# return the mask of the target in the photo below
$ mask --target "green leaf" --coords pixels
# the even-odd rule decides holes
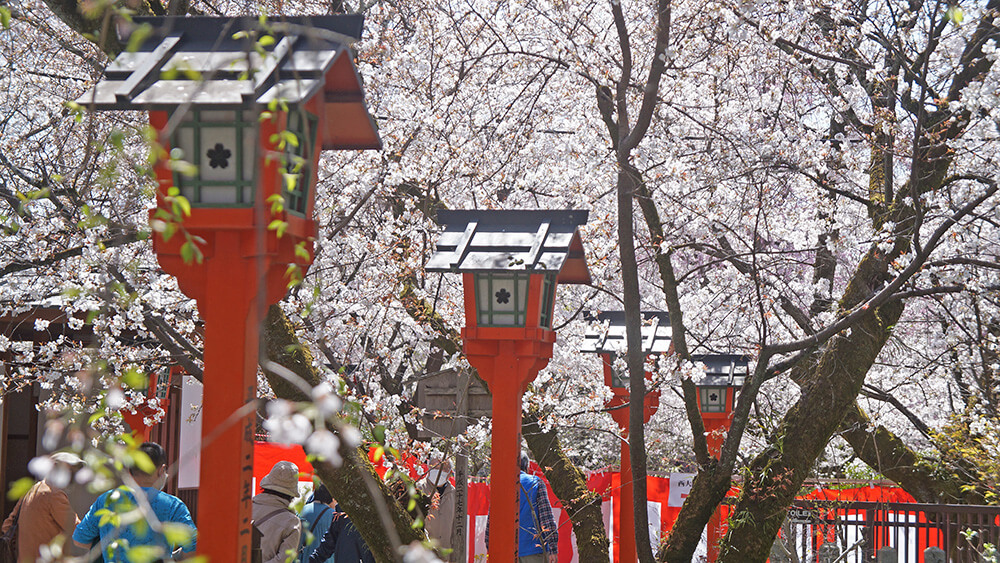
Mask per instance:
[[[88,420],[88,424],[92,426],[94,423],[105,415],[105,413],[102,409],[95,412],[90,416]]]
[[[282,194],[273,194],[268,197],[266,201],[271,204],[271,213],[276,214],[280,213],[284,210],[284,206],[285,200]]]
[[[4,29],[10,29],[11,14],[10,10],[4,6],[0,6],[0,25]]]
[[[24,496],[36,482],[30,477],[22,477],[12,483],[6,497],[10,500],[17,500]]]
[[[123,376],[123,382],[126,387],[136,390],[145,390],[149,384],[149,380],[146,374],[134,367],[130,367]]]
[[[264,35],[258,40],[258,44],[263,47],[274,45],[276,41],[274,37],[269,35]]]
[[[180,207],[185,217],[190,216],[191,212],[191,207],[190,203],[186,197],[179,195],[175,197],[175,201]]]
[[[172,222],[166,222],[164,231],[161,233],[163,238],[164,242],[168,242],[178,231],[178,227],[176,223]]]
[[[302,241],[295,246],[294,252],[296,257],[300,258],[305,261],[309,260],[311,256],[308,250],[305,246],[305,241]]]
[[[378,425],[373,428],[373,437],[380,445],[384,446],[386,438],[385,433],[386,433],[386,429],[384,425]],[[381,446],[379,449],[382,450]]]
[[[954,5],[949,7],[946,11],[946,18],[952,22],[956,26],[960,25],[964,20],[964,12],[958,5]]]
[[[377,463],[382,459],[384,452],[382,446],[377,446],[374,451],[374,456],[373,454],[374,462]]]
[[[143,24],[135,28],[130,35],[126,48],[126,52],[136,52],[139,48],[152,33],[152,26],[147,23],[143,23]]]
[[[130,457],[137,468],[147,474],[151,474],[155,472],[157,468],[146,453],[140,450],[136,450],[130,453]]]
[[[289,226],[288,222],[276,219],[270,222],[267,229],[275,231],[277,237],[281,238]]]
[[[185,263],[189,264],[193,263],[197,263],[199,264],[203,262],[203,254],[192,239],[188,238],[180,247],[180,254]]]
[[[174,522],[162,522],[162,531],[168,544],[174,546],[184,545],[189,543],[193,536],[193,531],[188,525]]]

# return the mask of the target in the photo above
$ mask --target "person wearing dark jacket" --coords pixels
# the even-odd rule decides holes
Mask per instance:
[[[356,528],[350,520],[346,513],[342,512],[338,503],[331,523],[319,545],[309,558],[309,563],[324,563],[332,554],[336,563],[375,563],[375,559]]]

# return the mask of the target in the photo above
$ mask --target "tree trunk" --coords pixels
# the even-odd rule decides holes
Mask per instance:
[[[638,276],[638,265],[635,251],[633,197],[637,187],[641,182],[636,171],[620,162],[618,178],[618,229],[626,329],[628,375],[630,397],[645,398],[645,359],[642,350],[641,325],[641,303]],[[653,563],[653,557],[648,535],[649,522],[646,504],[647,495],[646,482],[646,452],[644,434],[644,417],[645,401],[632,399],[629,404],[629,435],[630,459],[633,475],[633,516],[636,550],[640,563]]]
[[[394,500],[385,484],[377,475],[363,448],[350,447],[342,441],[339,452],[343,459],[343,464],[337,468],[326,462],[314,463],[316,473],[351,519],[379,563],[399,560],[398,546],[425,539],[421,530],[412,528],[413,520],[400,504]],[[322,381],[313,365],[312,356],[296,335],[293,327],[278,305],[270,307],[263,324],[261,350],[264,357],[286,368],[302,379],[311,389]],[[291,401],[311,401],[311,397],[284,377],[265,368],[264,372],[276,396]]]
[[[706,524],[725,496],[731,485],[731,472],[724,470],[713,457],[707,465],[701,466],[693,484],[689,495],[685,500],[681,510],[685,517],[679,516],[661,546],[658,559],[661,563],[688,563],[692,561]]]
[[[582,472],[576,468],[563,451],[555,429],[542,432],[535,414],[530,412],[524,412],[522,416],[522,434],[534,458],[541,467],[555,494],[562,504],[571,520],[574,533],[576,537],[579,560],[590,563],[609,562],[609,549],[610,543],[604,525],[601,507],[601,496],[587,488],[586,478]]]
[[[833,338],[819,359],[809,379],[803,383],[800,399],[788,412],[776,432],[772,444],[751,462],[749,476],[745,481],[720,551],[720,561],[764,562],[790,505],[817,458],[840,425],[845,413],[854,403],[866,375],[889,336],[903,309],[901,302],[890,302],[869,314],[852,329]]]
[[[925,503],[968,504],[985,504],[985,498],[979,488],[967,487],[975,484],[934,466],[911,449],[890,431],[882,426],[873,427],[868,415],[855,403],[847,412],[841,424],[839,433],[852,447],[858,457],[873,469],[896,483],[919,502]]]

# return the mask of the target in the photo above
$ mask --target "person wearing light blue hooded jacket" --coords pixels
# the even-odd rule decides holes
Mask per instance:
[[[309,497],[299,516],[303,523],[302,543],[298,561],[302,563],[307,563],[329,527],[334,515],[334,511],[332,507],[333,497],[325,486],[321,483]],[[326,559],[326,563],[333,563],[335,559],[333,555]]]

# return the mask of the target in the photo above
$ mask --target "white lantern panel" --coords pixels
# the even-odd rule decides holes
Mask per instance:
[[[715,413],[726,412],[727,389],[724,387],[704,387],[699,389],[701,408],[702,412]]]
[[[255,167],[257,163],[256,154],[256,143],[257,137],[255,128],[243,129],[243,149],[242,156],[243,180],[249,180],[255,178]],[[249,199],[244,199],[244,201],[249,201]]]
[[[476,277],[476,294],[479,324],[486,326],[523,326],[525,322],[525,312],[527,300],[528,284],[528,275],[517,276],[510,274],[481,274]]]
[[[238,164],[236,136],[236,129],[229,127],[204,127],[200,127],[200,145],[201,153],[199,173],[202,181],[236,182],[238,178]],[[235,198],[227,201],[235,202]]]
[[[517,307],[516,298],[517,297],[514,279],[507,279],[499,277],[494,277],[489,297],[492,301],[492,311],[502,313],[515,311]]]
[[[178,146],[174,147],[180,151],[172,151],[171,155],[189,163],[197,164],[197,157],[195,149],[194,136],[194,130],[188,127],[178,128],[173,142]]]
[[[492,316],[492,322],[488,324],[499,326],[515,326],[519,323],[516,323],[516,316],[513,314],[502,314],[494,313]]]
[[[231,204],[237,201],[237,188],[233,186],[201,186],[201,197],[200,202],[206,204]]]

